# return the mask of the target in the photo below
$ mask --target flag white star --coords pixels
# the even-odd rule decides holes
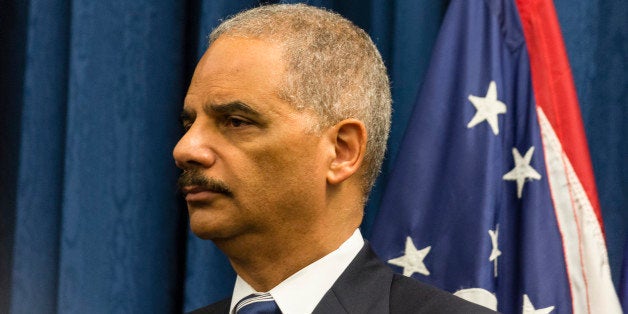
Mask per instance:
[[[491,238],[492,248],[492,249],[491,253],[488,260],[494,262],[494,277],[497,277],[497,259],[502,253],[498,248],[498,225],[497,225],[495,230],[488,230],[488,232]]]
[[[466,288],[457,291],[453,294],[459,297],[466,300],[483,306],[495,311],[497,311],[497,300],[496,295],[489,291],[485,289],[479,288]]]
[[[531,160],[534,150],[534,145],[528,149],[523,158],[517,148],[513,148],[512,152],[514,158],[515,166],[512,170],[507,173],[503,175],[503,180],[517,181],[517,194],[518,198],[521,198],[524,184],[527,178],[537,180],[541,179],[541,175],[533,168],[530,165]]]
[[[495,135],[499,135],[498,114],[503,114],[508,110],[505,104],[497,99],[496,81],[491,81],[489,84],[488,90],[485,97],[480,97],[472,95],[467,96],[469,100],[477,110],[472,120],[468,123],[467,128],[471,128],[485,120],[490,126]]]
[[[429,252],[431,248],[431,246],[418,250],[413,243],[412,239],[409,237],[407,237],[405,246],[404,255],[397,258],[392,259],[388,260],[388,264],[389,263],[403,268],[403,275],[410,277],[414,272],[428,276],[430,273],[423,261]]]
[[[524,294],[523,299],[523,301],[522,314],[548,314],[556,307],[552,306],[541,309],[535,309],[529,298],[527,294]]]

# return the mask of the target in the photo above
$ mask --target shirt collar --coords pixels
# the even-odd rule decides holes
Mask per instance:
[[[302,269],[291,276],[269,291],[283,313],[287,314],[298,313],[311,313],[326,293],[359,252],[364,245],[364,241],[358,228],[352,236],[343,243],[339,248]],[[256,291],[238,275],[237,277],[231,301],[230,313],[232,313],[238,301]]]

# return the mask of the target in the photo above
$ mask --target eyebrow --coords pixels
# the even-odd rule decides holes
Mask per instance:
[[[240,101],[234,101],[229,103],[221,104],[208,104],[203,107],[204,112],[209,115],[212,113],[217,114],[224,114],[243,113],[248,115],[252,117],[260,117],[261,115],[260,113],[252,108],[248,105]]]

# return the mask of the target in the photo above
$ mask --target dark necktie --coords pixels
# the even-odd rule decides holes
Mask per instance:
[[[248,296],[244,298],[237,303],[235,307],[235,314],[282,314],[278,307],[276,303],[272,297],[269,293],[256,293]]]

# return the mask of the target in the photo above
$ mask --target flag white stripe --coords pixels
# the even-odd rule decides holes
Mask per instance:
[[[573,168],[555,132],[541,108],[537,106],[537,110],[545,155],[547,174],[559,228],[563,243],[564,252],[573,305],[573,313],[622,313],[620,305],[612,283],[605,244],[600,225],[582,185]]]

